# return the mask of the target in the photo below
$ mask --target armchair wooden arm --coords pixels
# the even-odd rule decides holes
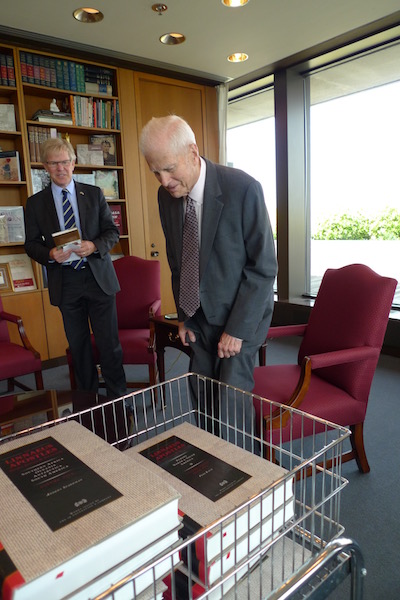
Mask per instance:
[[[34,354],[35,358],[40,359],[40,355],[38,351],[33,347],[26,333],[23,322],[22,318],[20,316],[9,313],[5,311],[0,311],[0,318],[4,319],[5,321],[13,323],[17,325],[21,341],[23,345],[26,349],[30,351]]]

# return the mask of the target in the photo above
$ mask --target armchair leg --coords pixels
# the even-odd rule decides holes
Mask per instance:
[[[359,423],[350,427],[351,431],[350,442],[351,440],[352,450],[359,469],[361,473],[367,473],[370,471],[370,467],[367,458],[364,446],[363,431],[364,423]]]
[[[39,390],[43,390],[44,388],[42,371],[38,371],[33,375],[35,375],[36,389]]]

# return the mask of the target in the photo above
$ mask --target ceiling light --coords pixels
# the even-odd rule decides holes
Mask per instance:
[[[234,8],[235,7],[240,7],[245,5],[250,1],[248,0],[221,0],[222,4],[225,6]]]
[[[242,53],[238,52],[227,57],[227,60],[230,62],[234,63],[243,62],[247,60],[248,59],[248,55],[246,53]]]
[[[159,38],[161,43],[168,45],[175,45],[183,43],[186,39],[184,35],[180,33],[168,33],[163,35]]]
[[[167,5],[161,3],[157,3],[152,5],[152,10],[156,12],[160,16],[162,16],[162,13],[166,11],[168,9]]]
[[[85,23],[93,23],[98,22],[103,20],[104,16],[102,12],[97,9],[93,8],[85,7],[87,8],[82,8],[76,9],[73,13],[74,18],[79,21]]]

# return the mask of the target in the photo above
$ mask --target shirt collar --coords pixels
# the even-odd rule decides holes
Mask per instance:
[[[196,183],[193,187],[189,195],[193,200],[199,204],[203,204],[205,184],[206,174],[206,164],[203,158],[200,156],[200,174],[198,179]]]

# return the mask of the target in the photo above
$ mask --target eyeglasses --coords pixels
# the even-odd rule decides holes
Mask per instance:
[[[49,161],[46,163],[48,167],[52,168],[56,168],[59,165],[63,166],[61,167],[66,167],[71,163],[71,159],[67,159],[69,160],[53,161]]]

